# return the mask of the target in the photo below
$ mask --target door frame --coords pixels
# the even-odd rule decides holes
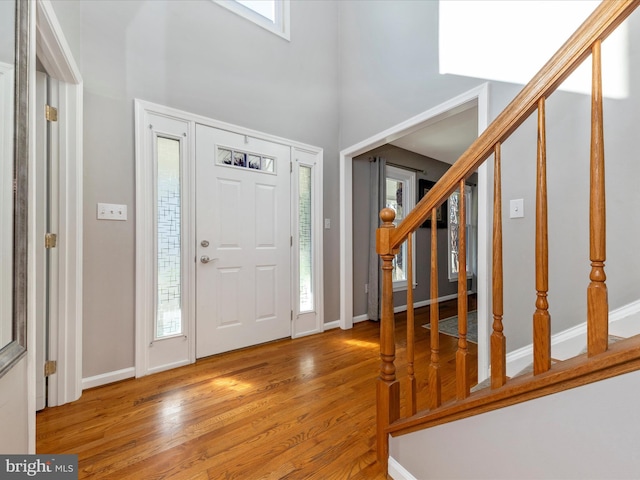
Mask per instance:
[[[340,317],[339,324],[342,329],[353,328],[353,266],[352,262],[353,242],[352,226],[353,222],[353,200],[352,193],[353,171],[353,158],[416,131],[468,103],[476,100],[478,112],[478,136],[485,130],[489,122],[489,84],[484,83],[445,102],[345,149],[340,152],[339,173],[340,209]],[[491,231],[489,227],[492,213],[492,205],[487,167],[486,162],[478,170],[478,270],[477,274],[478,320],[478,382],[488,378],[490,363],[489,338],[490,315],[489,306],[491,264],[490,266]]]
[[[52,214],[57,220],[57,224],[58,246],[51,252],[54,259],[51,264],[58,266],[49,277],[57,282],[57,289],[52,304],[49,345],[51,359],[57,361],[57,372],[49,377],[48,406],[55,406],[77,400],[82,392],[82,297],[83,173],[82,169],[83,95],[82,78],[69,46],[49,0],[37,0],[36,5],[36,54],[50,76],[58,81],[57,95],[59,112],[58,127],[59,136],[56,142],[56,154],[59,159],[57,184],[52,189],[58,193]],[[36,279],[35,289],[42,288],[42,279]],[[30,211],[35,222],[35,204]],[[35,269],[32,265],[29,272],[35,274]],[[36,293],[34,301],[42,296]]]
[[[189,257],[195,260],[182,267],[187,269],[186,282],[187,290],[183,301],[187,302],[189,311],[194,312],[187,320],[192,334],[187,337],[189,344],[189,358],[185,359],[186,364],[196,362],[196,310],[195,285],[196,279],[195,192],[195,125],[198,124],[285,145],[291,148],[293,162],[297,153],[315,156],[312,163],[316,177],[314,201],[314,219],[321,219],[323,214],[322,200],[323,152],[321,148],[169,107],[139,99],[134,99],[136,134],[136,245],[135,249],[136,267],[135,288],[135,376],[140,377],[151,373],[146,352],[150,343],[148,325],[152,324],[154,311],[149,299],[155,298],[154,282],[150,282],[148,273],[154,266],[152,222],[154,205],[153,196],[148,187],[150,173],[142,170],[144,152],[145,118],[148,114],[162,115],[178,120],[190,123],[189,134],[189,157],[183,160],[189,163],[187,168],[189,184],[182,187],[188,189],[186,197],[189,204],[184,206],[188,234],[186,240],[189,250]],[[314,238],[316,267],[314,273],[317,313],[313,323],[306,320],[302,330],[295,328],[296,315],[292,314],[291,334],[293,338],[323,331],[324,327],[323,304],[324,306],[322,251],[323,246],[322,227],[317,220],[313,232]],[[291,226],[292,246],[297,245],[297,235],[292,217]],[[293,290],[295,283],[294,262],[292,257],[290,274]],[[293,303],[298,296],[291,290],[292,313],[296,310]],[[295,202],[293,196],[297,188],[291,188],[291,206]],[[157,367],[154,372],[162,369]],[[291,169],[295,170],[292,162]]]

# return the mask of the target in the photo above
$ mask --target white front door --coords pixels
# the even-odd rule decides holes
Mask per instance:
[[[291,336],[291,273],[290,188],[291,147],[198,124],[196,130],[196,238],[197,242],[196,305],[196,354],[197,358]]]

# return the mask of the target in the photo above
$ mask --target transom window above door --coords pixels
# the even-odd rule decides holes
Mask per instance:
[[[216,157],[217,163],[221,165],[245,168],[262,171],[268,173],[275,173],[275,158],[265,156],[253,153],[246,152],[224,147],[217,147],[217,153]]]
[[[290,0],[212,0],[216,3],[220,5],[275,34],[284,38],[290,41],[290,29],[289,25],[290,13]]]

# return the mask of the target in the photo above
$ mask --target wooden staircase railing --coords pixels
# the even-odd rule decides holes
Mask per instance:
[[[403,433],[480,413],[604,378],[640,367],[640,340],[629,343],[633,354],[619,344],[608,351],[608,310],[606,276],[604,268],[606,258],[603,120],[600,43],[640,5],[640,0],[605,0],[498,116],[396,228],[393,224],[394,210],[384,208],[380,214],[382,224],[376,234],[377,252],[382,259],[382,282],[380,348],[380,372],[377,384],[377,459],[386,467],[389,453],[388,435]],[[590,283],[587,290],[587,355],[570,360],[551,370],[551,321],[547,297],[548,289],[547,190],[545,101],[556,89],[590,54],[592,58],[591,178],[590,183]],[[442,406],[438,327],[437,243],[436,210],[455,190],[460,190],[460,218],[465,219],[465,182],[492,154],[494,162],[493,258],[492,300],[493,304],[493,321],[491,339],[491,388],[471,394],[467,340],[467,294],[465,221],[459,223],[459,258],[458,297],[459,338],[456,355],[456,401]],[[502,204],[501,144],[537,109],[538,115],[535,239],[536,298],[533,319],[534,375],[506,381],[506,341],[503,332]],[[414,360],[413,302],[412,295],[413,271],[407,271],[407,367],[406,417],[401,419],[400,382],[396,376],[392,270],[394,257],[403,242],[408,241],[408,255],[412,254],[411,235],[431,214],[431,313],[430,362],[428,368],[428,411],[417,412]]]

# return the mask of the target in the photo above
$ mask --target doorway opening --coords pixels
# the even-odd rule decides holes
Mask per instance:
[[[353,184],[355,159],[369,156],[369,152],[380,153],[380,149],[407,151],[425,157],[435,158],[451,165],[469,145],[488,125],[488,84],[483,84],[425,112],[342,151],[340,161],[340,181],[341,203],[340,208],[341,242],[340,246],[341,292],[341,307],[340,328],[351,328],[354,322],[363,319],[360,304],[354,308],[354,301],[360,301],[365,288],[355,275],[354,266],[357,260],[354,255],[354,197]],[[483,165],[477,171],[477,270],[473,287],[477,294],[478,314],[478,370],[479,382],[487,377],[489,372],[489,289],[490,269],[488,253],[491,243],[491,233],[488,227],[491,213],[487,166]],[[428,137],[435,138],[440,141],[445,138],[466,138],[457,145],[453,141],[448,144],[430,143]],[[470,121],[475,123],[475,131],[463,137],[457,129],[469,130]],[[424,134],[430,130],[438,134],[428,136]],[[423,172],[422,168],[414,166],[414,171]],[[427,179],[430,173],[427,168],[427,175],[422,175]],[[447,169],[445,166],[440,175]]]

